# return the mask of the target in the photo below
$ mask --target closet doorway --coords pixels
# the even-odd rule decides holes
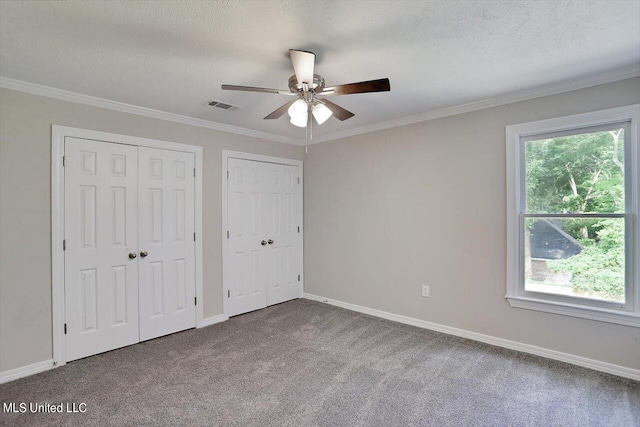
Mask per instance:
[[[301,297],[303,292],[303,226],[302,222],[303,202],[302,162],[293,160],[224,151],[223,156],[223,201],[223,253],[224,311],[226,316],[233,316]]]
[[[201,226],[201,180],[197,178],[202,150],[198,147],[54,126],[53,161],[60,164],[53,168],[52,215],[53,270],[54,356],[58,365],[74,360],[161,336],[196,327],[202,317],[202,310],[198,306],[198,295],[202,296],[201,265],[202,244],[197,242]]]

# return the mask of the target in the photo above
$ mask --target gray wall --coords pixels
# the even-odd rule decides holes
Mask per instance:
[[[2,89],[0,93],[0,372],[52,358],[51,313],[51,268],[50,187],[51,125],[54,124],[204,146],[203,204],[204,306],[205,318],[222,313],[221,196],[221,151],[227,149],[302,160],[302,149],[298,146],[262,140],[71,103]]]
[[[505,125],[513,124],[640,102],[640,78],[586,89],[311,146],[305,159],[305,276],[306,292],[399,314],[630,367],[640,370],[640,329],[508,307],[505,298]],[[204,146],[204,308],[206,317],[222,313],[221,238],[221,150],[228,149],[302,160],[302,148],[70,103],[7,90],[0,90],[0,372],[51,358],[50,167],[50,126],[55,124]],[[431,285],[431,299],[419,297],[421,283]]]
[[[311,146],[305,160],[305,292],[385,311],[633,368],[640,369],[640,329],[510,307],[506,299],[506,212],[505,126],[520,123],[631,104],[640,102],[640,77],[557,95],[357,136]],[[421,284],[431,285],[431,298],[420,297]]]

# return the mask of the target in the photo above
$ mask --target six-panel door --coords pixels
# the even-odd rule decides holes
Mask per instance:
[[[264,187],[265,172],[263,163],[229,158],[228,163],[227,195],[228,236],[228,254],[224,268],[229,287],[227,297],[229,301],[229,316],[243,313],[265,307],[267,303],[266,284],[266,271],[265,254],[263,250],[267,244],[265,234],[265,213],[267,209]]]
[[[129,258],[129,254],[136,254],[138,247],[137,213],[138,171],[138,148],[132,146],[66,138],[65,143],[65,293],[66,357],[69,361],[138,342],[138,260]]]
[[[266,271],[267,305],[271,305],[301,297],[301,283],[299,279],[301,260],[301,241],[299,229],[301,186],[298,182],[298,167],[280,164],[264,163],[266,177],[265,182],[267,202],[265,234],[268,238],[268,244],[266,248]]]
[[[189,153],[139,147],[139,212],[138,216],[140,257],[139,264],[139,287],[140,337],[141,341],[195,327],[195,256],[194,233],[195,229],[194,194],[194,155]]]
[[[228,315],[232,316],[300,297],[302,293],[302,286],[299,277],[302,268],[302,242],[300,231],[302,213],[301,186],[298,173],[298,167],[273,163],[228,158],[227,201],[228,234],[224,269],[228,303]]]

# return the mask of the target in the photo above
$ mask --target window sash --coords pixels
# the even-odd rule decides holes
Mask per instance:
[[[628,214],[599,214],[595,216],[592,214],[521,214],[519,221],[519,262],[520,266],[519,271],[519,280],[518,287],[520,296],[552,301],[559,301],[571,304],[575,304],[616,310],[633,311],[633,301],[635,296],[633,286],[633,252],[631,248],[633,237],[633,233],[631,229],[632,217]],[[525,289],[525,270],[524,266],[525,258],[525,220],[528,218],[549,218],[547,217],[562,218],[577,218],[581,217],[586,218],[625,218],[625,300],[623,303],[578,296],[561,295],[557,294],[541,292],[529,291]]]
[[[551,139],[568,136],[608,131],[625,127],[625,125],[630,124],[630,120],[626,119],[603,124],[590,126],[591,125],[573,127],[571,128],[559,131],[544,132],[534,132],[521,135],[521,141],[526,142],[547,139]],[[625,129],[625,134],[626,136],[627,129]]]
[[[622,128],[624,131],[623,147],[624,151],[624,171],[625,205],[624,214],[631,213],[633,209],[632,172],[632,159],[631,120],[622,120],[620,121],[594,126],[579,126],[565,130],[552,132],[532,133],[526,135],[521,135],[519,139],[519,166],[520,174],[518,178],[518,183],[520,195],[520,214],[527,214],[526,161],[526,142],[547,139],[576,135],[614,130]],[[596,215],[596,213],[589,213],[586,215]]]

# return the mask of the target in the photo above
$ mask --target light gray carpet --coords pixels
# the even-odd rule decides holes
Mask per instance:
[[[176,425],[403,426],[407,425],[456,426],[640,426],[640,383],[557,362],[367,316],[312,301],[297,300],[230,319],[223,323],[198,330],[191,330],[70,363],[63,367],[0,386],[1,402],[87,402],[86,414],[57,415],[0,413],[1,425]]]

